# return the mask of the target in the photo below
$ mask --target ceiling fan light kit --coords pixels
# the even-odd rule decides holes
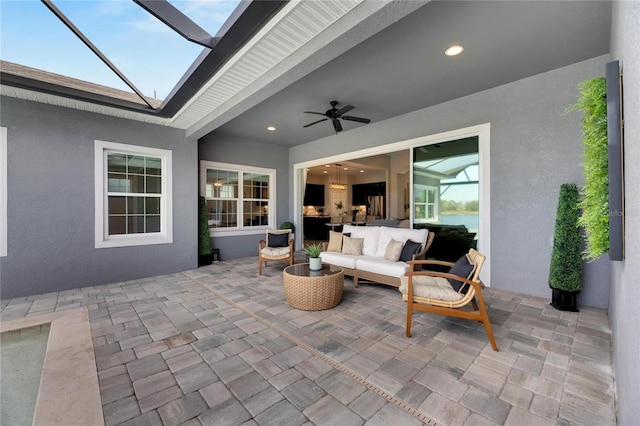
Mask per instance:
[[[323,113],[310,111],[304,111],[304,113],[320,115],[326,117],[303,126],[303,129],[324,121],[331,120],[336,134],[343,130],[340,120],[354,121],[367,124],[371,122],[371,119],[366,118],[342,115],[356,107],[351,105],[347,105],[339,109],[336,108],[338,101],[333,101],[329,102],[332,108]]]

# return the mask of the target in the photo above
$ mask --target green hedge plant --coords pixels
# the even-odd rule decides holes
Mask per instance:
[[[567,111],[580,110],[583,114],[582,122],[583,128],[582,142],[583,150],[583,165],[585,183],[581,193],[582,197],[579,205],[582,211],[579,221],[580,225],[584,227],[586,244],[583,257],[589,261],[594,260],[609,250],[609,206],[608,173],[607,118],[606,91],[606,80],[603,76],[584,81],[578,86],[580,94],[576,103],[568,108]]]
[[[200,195],[199,200],[199,254],[202,256],[210,255],[213,251],[213,248],[208,225],[208,219],[206,209],[206,202],[204,197]]]
[[[576,184],[566,183],[561,185],[557,210],[549,278],[549,287],[569,292],[579,292],[582,287],[582,265],[581,242],[579,223],[580,212],[579,203],[579,192]]]

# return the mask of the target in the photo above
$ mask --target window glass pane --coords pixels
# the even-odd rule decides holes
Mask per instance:
[[[159,215],[160,213],[160,198],[158,197],[147,197],[145,200],[145,214],[149,215],[150,214]]]
[[[144,205],[145,201],[144,197],[127,197],[127,214],[140,214],[144,213]]]
[[[426,194],[424,190],[420,189],[415,189],[414,192],[414,202],[417,203],[425,203],[426,201]]]
[[[161,177],[149,176],[147,177],[146,178],[146,193],[149,194],[157,194],[161,193]]]
[[[108,154],[108,172],[115,172],[126,173],[126,155],[122,154],[115,154],[111,153],[113,154]]]
[[[129,175],[129,179],[131,182],[131,187],[130,192],[135,193],[143,193],[145,192],[144,181],[145,180],[144,176],[134,175]]]
[[[127,172],[130,174],[144,174],[145,167],[144,165],[145,161],[145,157],[132,155],[127,155]]]
[[[146,167],[146,174],[149,175],[153,175],[160,176],[161,174],[161,159],[159,158],[146,157],[145,163]]]
[[[117,173],[108,173],[108,192],[130,192],[130,182],[126,179],[126,175]]]
[[[128,228],[127,231],[128,234],[141,233],[145,233],[145,226],[144,228],[145,223],[144,216],[138,215],[133,216],[128,216],[127,221]]]
[[[126,214],[125,197],[120,197],[108,196],[108,207],[110,215],[122,215]]]
[[[108,220],[109,224],[109,235],[126,234],[126,216],[109,216]]]
[[[158,215],[155,215],[151,216],[146,216],[146,231],[147,233],[154,232],[160,232],[160,216]]]

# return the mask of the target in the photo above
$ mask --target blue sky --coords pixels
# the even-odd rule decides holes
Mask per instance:
[[[130,0],[54,0],[54,4],[131,80],[144,95],[153,97],[155,91],[157,99],[164,99],[204,48],[186,40]],[[124,90],[132,91],[99,59],[39,0],[0,0],[0,59]],[[173,4],[211,34],[215,35],[240,0],[172,1]]]

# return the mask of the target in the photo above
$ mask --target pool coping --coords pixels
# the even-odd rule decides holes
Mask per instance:
[[[0,323],[0,333],[19,330],[46,324],[50,324],[50,329],[33,421],[33,425],[88,425],[104,426],[104,420],[88,312],[86,306],[57,312],[8,321]]]

